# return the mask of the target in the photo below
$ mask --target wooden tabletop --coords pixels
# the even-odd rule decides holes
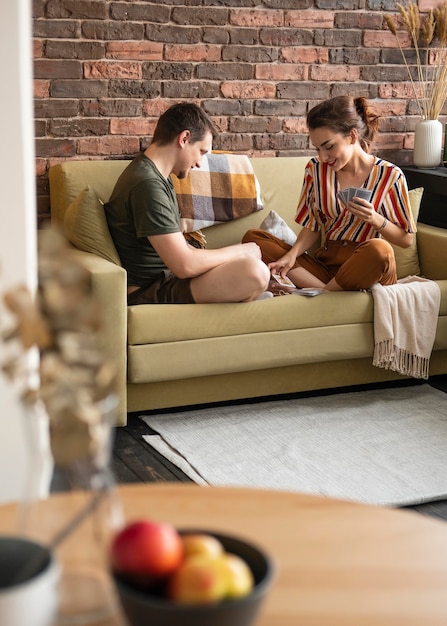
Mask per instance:
[[[277,568],[275,581],[255,626],[431,626],[447,624],[447,523],[412,512],[362,505],[319,497],[274,491],[233,488],[215,488],[184,484],[157,483],[121,486],[118,491],[127,520],[144,517],[172,523],[179,527],[192,527],[232,533],[251,539],[264,547],[272,556]],[[52,509],[51,519],[56,523],[59,515],[75,510],[79,503],[79,494],[54,495],[48,502]],[[15,525],[15,506],[0,506],[0,532],[9,532]],[[125,626],[126,622],[119,614],[100,626]],[[64,558],[70,561],[76,549],[66,542]]]

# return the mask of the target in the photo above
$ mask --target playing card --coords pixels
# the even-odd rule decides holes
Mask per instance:
[[[338,198],[346,205],[347,205],[347,201],[345,191],[347,190],[339,190],[337,196],[338,194]]]
[[[347,195],[348,203],[351,201],[355,194],[356,188],[352,187],[349,187],[347,190]]]
[[[369,201],[371,197],[372,193],[370,190],[363,188],[358,188],[354,190],[354,192],[353,197],[357,196],[356,197]]]
[[[281,275],[277,274],[272,274],[272,278],[273,278],[281,285],[285,287],[287,287],[296,288],[295,284],[286,276],[287,277],[282,277]]]

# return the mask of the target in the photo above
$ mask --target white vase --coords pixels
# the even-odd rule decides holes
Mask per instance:
[[[439,120],[420,120],[415,127],[413,161],[415,166],[419,168],[428,169],[433,169],[439,166],[441,161],[442,147],[443,126]]]

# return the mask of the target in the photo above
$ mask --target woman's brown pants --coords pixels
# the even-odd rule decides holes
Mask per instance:
[[[362,243],[356,243],[345,241],[329,241],[315,252],[315,258],[306,252],[297,258],[294,268],[301,266],[326,285],[334,277],[339,286],[344,290],[352,291],[370,288],[374,284],[391,285],[397,283],[396,266],[393,248],[388,242],[380,238],[374,238]],[[292,248],[274,235],[260,229],[251,229],[244,235],[242,242],[254,242],[258,244],[262,252],[262,259],[266,264],[276,261]]]

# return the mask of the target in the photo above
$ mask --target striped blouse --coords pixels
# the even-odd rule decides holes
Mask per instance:
[[[295,219],[297,223],[313,231],[324,231],[327,240],[346,240],[356,242],[362,242],[381,235],[371,225],[353,215],[337,197],[338,185],[335,171],[325,163],[321,162],[316,158],[312,158],[306,166],[304,181]],[[371,171],[363,187],[372,191],[371,202],[379,214],[401,227],[406,233],[416,233],[416,226],[412,215],[406,180],[401,170],[393,164],[376,157]]]

